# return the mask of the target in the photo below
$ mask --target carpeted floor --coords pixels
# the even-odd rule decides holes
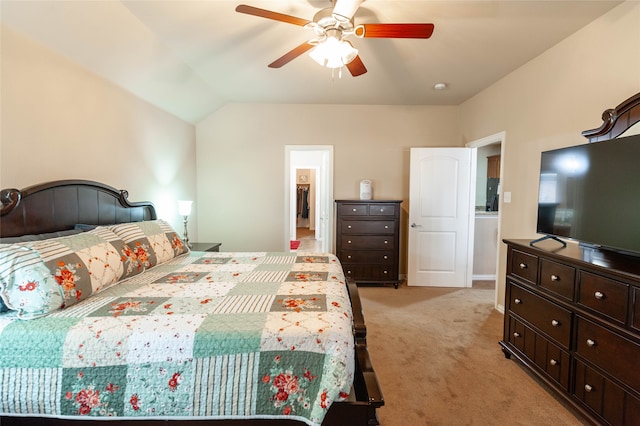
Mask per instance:
[[[585,424],[561,403],[553,397],[515,361],[506,359],[498,343],[502,336],[503,315],[493,309],[494,293],[492,289],[458,289],[409,287],[405,285],[398,288],[359,286],[367,327],[369,352],[385,398],[385,406],[378,410],[381,426],[448,425],[580,425]]]

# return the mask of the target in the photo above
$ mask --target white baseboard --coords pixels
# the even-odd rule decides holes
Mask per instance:
[[[497,278],[495,274],[491,275],[479,275],[474,274],[473,276],[472,274],[472,280],[496,280],[496,278]]]

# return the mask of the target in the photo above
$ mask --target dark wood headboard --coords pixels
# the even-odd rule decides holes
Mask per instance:
[[[583,131],[582,135],[586,137],[590,142],[596,142],[606,140],[613,139],[619,136],[634,125],[640,121],[640,92],[623,102],[614,108],[605,110],[602,115],[603,123],[599,128]]]
[[[40,184],[21,189],[3,189],[0,193],[1,208],[0,213],[0,237],[10,237],[55,232],[73,229],[76,224],[104,225],[157,219],[156,210],[151,202],[132,203],[127,200],[128,194],[126,190],[118,190],[102,183],[85,180],[59,180]]]

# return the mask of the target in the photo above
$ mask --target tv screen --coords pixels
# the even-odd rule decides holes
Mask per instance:
[[[617,139],[542,152],[538,206],[537,233],[566,238],[608,249],[640,255],[640,135],[636,135]]]

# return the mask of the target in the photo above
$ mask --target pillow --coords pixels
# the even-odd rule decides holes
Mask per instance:
[[[16,311],[19,318],[27,319],[37,318],[59,309],[64,303],[62,289],[47,267],[37,251],[27,246],[21,245],[0,245],[0,300],[2,307],[0,312],[10,310]]]
[[[0,271],[0,293],[7,308],[15,310],[20,303],[16,296],[16,286],[26,285],[15,280],[24,273],[37,274],[38,282],[48,284],[55,283],[63,298],[62,307],[68,307],[112,285],[121,280],[140,273],[143,269],[137,259],[134,251],[115,234],[105,227],[97,227],[96,229],[71,236],[42,241],[23,243],[12,245],[4,259],[5,265]],[[24,270],[21,268],[35,265],[34,261],[16,263],[22,252],[19,247],[36,252],[45,268],[39,267],[35,270]],[[50,313],[51,306],[44,306],[45,301],[41,297],[41,309],[29,308],[39,314]]]
[[[189,252],[189,248],[185,245],[170,225],[164,220],[159,219],[150,221],[134,222],[110,226],[109,229],[119,236],[120,238],[134,250],[138,258],[145,268],[149,268],[167,261],[181,254]]]
[[[0,238],[0,244],[10,244],[33,241],[37,241],[65,236],[74,235],[84,231],[83,229],[76,229],[47,233],[40,234],[26,235],[15,237],[6,237]]]
[[[98,227],[100,225],[86,224],[76,224],[74,227],[75,230],[78,230],[82,232],[92,230]]]

